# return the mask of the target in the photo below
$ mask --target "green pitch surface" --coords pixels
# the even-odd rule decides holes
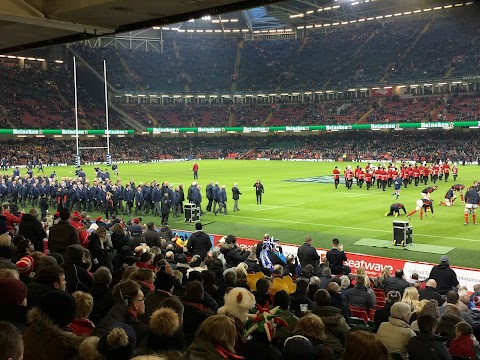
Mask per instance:
[[[201,218],[202,223],[209,223],[204,228],[208,233],[228,234],[260,240],[266,232],[286,243],[301,244],[306,233],[313,236],[315,246],[329,248],[332,238],[338,237],[344,245],[346,251],[435,263],[439,261],[439,255],[405,250],[352,245],[360,239],[392,240],[392,220],[407,220],[404,214],[397,218],[385,216],[391,203],[398,202],[405,204],[407,211],[413,210],[416,200],[421,199],[420,192],[426,187],[409,185],[407,189],[402,188],[399,200],[395,201],[392,187],[383,192],[375,187],[367,191],[365,186],[361,189],[354,184],[350,191],[342,184],[335,190],[331,176],[333,166],[338,165],[342,172],[346,165],[351,165],[353,169],[357,164],[304,162],[220,160],[203,160],[199,163],[199,181],[203,198],[202,209],[206,208],[205,186],[212,180],[226,185],[228,215],[207,213]],[[419,213],[413,214],[410,224],[413,228],[413,243],[451,247],[455,248],[448,253],[453,265],[480,268],[480,225],[464,225],[464,207],[458,196],[455,206],[447,207],[439,205],[449,187],[454,184],[452,176],[448,182],[438,181],[439,189],[433,193],[435,218],[430,213],[420,222]],[[124,184],[134,177],[136,183],[155,180],[160,182],[167,181],[176,185],[183,182],[185,191],[193,180],[192,162],[140,164],[119,164],[119,176]],[[480,177],[480,166],[460,166],[457,182],[469,186]],[[253,185],[258,177],[266,187],[262,205],[257,205]],[[233,212],[233,201],[231,197],[231,188],[236,181],[242,194],[239,203],[240,212]],[[194,225],[185,223],[183,219],[170,217],[170,224],[173,228],[189,230],[194,229]],[[69,167],[57,167],[57,176],[73,176],[74,170]],[[83,166],[88,178],[94,178],[93,166]],[[142,223],[152,220],[159,224],[159,218],[145,216]],[[54,169],[46,167],[46,174]]]

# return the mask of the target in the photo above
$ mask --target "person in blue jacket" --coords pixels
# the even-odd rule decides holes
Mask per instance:
[[[226,186],[224,185],[223,184],[219,194],[219,198],[218,200],[219,204],[219,208],[215,211],[214,212],[215,217],[219,211],[220,213],[224,208],[224,214],[227,215],[227,208],[226,204],[227,202],[227,198],[226,189],[225,191]]]
[[[134,215],[137,216],[139,210],[141,212],[144,217],[143,209],[144,197],[142,191],[142,187],[138,185],[137,190],[135,193],[135,210]]]
[[[130,216],[132,207],[133,207],[134,198],[135,196],[134,191],[131,187],[130,184],[127,184],[124,193],[124,199],[126,204],[125,211],[125,215]]]
[[[160,216],[161,214],[161,207],[160,202],[162,199],[162,193],[160,187],[162,185],[158,184],[156,185],[158,186],[153,187],[152,192],[152,201],[154,205],[153,213],[154,217],[156,215]]]
[[[213,188],[213,194],[212,192],[213,198],[213,212],[217,211],[216,210],[216,208],[219,202],[219,198],[220,190],[219,184],[220,183],[216,182]]]

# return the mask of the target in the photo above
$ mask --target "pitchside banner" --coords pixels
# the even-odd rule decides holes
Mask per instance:
[[[360,267],[364,267],[369,277],[378,277],[386,266],[390,266],[393,270],[402,269],[406,275],[408,281],[412,273],[417,273],[420,279],[427,279],[434,264],[419,262],[415,262],[399,259],[388,258],[376,256],[346,252],[348,260],[345,264],[351,267],[353,272]],[[469,291],[473,293],[473,286],[480,283],[480,269],[465,268],[453,266],[450,267],[454,270],[461,285],[466,286]],[[279,243],[282,247],[283,251],[285,255],[297,255],[298,245]],[[237,237],[237,243],[242,247],[251,247],[262,241]],[[184,239],[188,239],[193,232],[179,230],[172,230]],[[224,236],[218,235],[209,235],[213,245],[216,247],[219,245],[219,240]],[[317,248],[322,261],[326,255],[327,249]]]

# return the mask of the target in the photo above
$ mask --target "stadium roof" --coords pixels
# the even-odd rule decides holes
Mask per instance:
[[[92,37],[124,32],[185,21],[205,15],[212,15],[265,5],[276,2],[281,0],[131,0],[84,0],[80,1],[66,0],[0,0],[0,51],[4,53],[81,40]]]

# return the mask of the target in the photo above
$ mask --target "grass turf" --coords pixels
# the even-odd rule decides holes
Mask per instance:
[[[226,184],[228,215],[207,213],[201,220],[208,225],[203,229],[210,233],[229,234],[261,240],[266,232],[287,243],[302,244],[305,234],[311,234],[317,247],[329,248],[332,237],[338,237],[347,251],[417,261],[438,262],[440,255],[393,249],[361,246],[352,244],[363,238],[383,240],[392,240],[392,222],[396,218],[384,216],[392,203],[396,203],[392,187],[383,192],[375,187],[368,191],[365,186],[361,189],[354,184],[352,190],[347,190],[343,184],[337,190],[332,183],[318,183],[311,180],[330,181],[333,167],[337,164],[341,170],[350,163],[288,162],[279,161],[203,160],[199,163],[199,181],[203,197],[202,208],[206,207],[205,187],[211,180]],[[454,184],[452,176],[447,183],[438,181],[439,189],[430,196],[434,201],[435,218],[429,213],[421,222],[417,212],[410,221],[414,232],[413,239],[414,243],[446,246],[455,248],[448,254],[452,265],[480,268],[480,225],[464,225],[463,205],[458,197],[454,207],[439,206],[449,186]],[[185,191],[193,180],[192,162],[174,162],[176,163],[118,164],[123,185],[133,177],[136,183],[148,181],[168,181],[176,185],[183,182]],[[407,211],[411,211],[425,186],[410,186],[406,189],[402,188],[398,202],[405,204]],[[480,177],[480,167],[471,165],[460,168],[457,182],[468,186]],[[234,182],[238,182],[242,195],[239,202],[240,211],[234,213],[230,190]],[[265,189],[262,205],[257,205],[253,185],[257,178],[261,179]],[[170,217],[171,228],[193,230],[193,225],[185,223],[183,219]],[[56,167],[57,176],[73,176],[74,169],[70,167]],[[82,166],[90,179],[94,177],[93,166]],[[142,222],[160,221],[147,215]],[[397,220],[407,220],[403,213]],[[46,174],[54,169],[46,167]],[[303,179],[300,183],[292,179]],[[114,181],[113,172],[109,171]],[[353,168],[358,164],[350,164]]]

